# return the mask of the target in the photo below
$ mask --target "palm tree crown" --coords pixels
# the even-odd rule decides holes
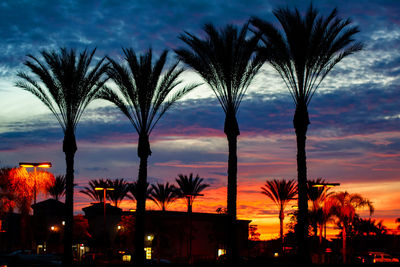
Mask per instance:
[[[53,197],[56,199],[54,200],[59,200],[59,198],[64,196],[65,194],[65,192],[66,180],[64,175],[58,175],[55,177],[55,181],[54,184],[47,188],[47,192]]]
[[[151,200],[159,206],[162,210],[163,211],[165,211],[168,206],[177,199],[178,199],[179,196],[177,192],[177,188],[173,185],[171,185],[167,182],[164,186],[164,184],[157,183],[156,185],[152,185],[152,190],[149,196],[150,201]]]
[[[88,182],[89,186],[85,186],[84,189],[80,190],[80,192],[88,196],[93,200],[95,201],[104,202],[104,195],[103,191],[99,191],[94,189],[99,187],[103,188],[105,188],[109,187],[109,183],[107,180],[103,179],[93,179]]]
[[[279,208],[280,230],[280,238],[283,243],[283,229],[284,211],[286,206],[297,194],[297,186],[295,180],[284,180],[286,179],[279,180],[275,179],[271,181],[267,180],[265,184],[261,189],[262,191],[261,193],[265,195],[273,201]]]
[[[176,178],[176,183],[177,181],[179,187],[177,192],[181,198],[185,198],[187,203],[188,211],[188,212],[192,212],[192,208],[194,199],[206,188],[210,186],[209,184],[203,183],[203,178],[200,178],[198,174],[197,174],[195,178],[193,178],[193,173],[190,173],[189,176],[181,174],[179,174],[177,180]]]
[[[123,179],[107,179],[106,182],[107,180],[108,187],[113,188],[113,190],[108,192],[108,199],[115,205],[113,206],[119,207],[119,206],[121,202],[127,195],[129,191],[129,184]]]

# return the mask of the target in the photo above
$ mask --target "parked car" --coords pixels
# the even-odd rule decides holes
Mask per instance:
[[[398,263],[399,261],[400,260],[388,254],[383,252],[368,252],[369,256],[371,256],[372,263],[389,263],[387,262]]]

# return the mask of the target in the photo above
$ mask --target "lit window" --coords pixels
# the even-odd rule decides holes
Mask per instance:
[[[226,249],[218,249],[218,257],[222,255],[225,255],[226,253]]]
[[[130,262],[131,260],[131,255],[126,254],[122,256],[122,261],[126,262]]]
[[[151,247],[147,247],[144,249],[146,253],[146,259],[150,260],[152,257],[152,248]]]

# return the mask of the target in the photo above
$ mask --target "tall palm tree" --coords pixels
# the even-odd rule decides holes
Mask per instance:
[[[281,242],[283,245],[283,231],[284,211],[286,206],[297,194],[297,185],[295,180],[284,180],[286,179],[279,180],[275,179],[271,181],[266,180],[265,186],[261,187],[262,192],[261,193],[265,195],[273,201],[279,208],[280,232],[280,236]]]
[[[95,188],[102,187],[100,188],[105,188],[109,187],[109,184],[107,180],[103,179],[93,179],[88,182],[89,186],[85,186],[84,189],[80,190],[80,193],[82,193],[88,196],[93,200],[95,201],[104,202],[104,193],[103,191],[95,190]],[[106,191],[106,195],[108,193],[109,195],[109,191]]]
[[[225,114],[225,118],[224,131],[227,137],[229,150],[228,165],[228,177],[227,204],[229,223],[227,224],[229,233],[227,243],[227,255],[229,260],[233,263],[233,257],[237,257],[236,226],[237,180],[237,138],[240,133],[236,116],[241,102],[248,87],[257,73],[263,62],[260,57],[254,57],[254,52],[257,48],[257,44],[259,40],[258,36],[246,38],[248,26],[246,23],[240,30],[231,24],[219,31],[211,24],[206,24],[203,28],[206,34],[205,39],[201,39],[187,32],[178,37],[191,48],[187,49],[182,48],[175,50],[178,58],[195,70],[203,79],[210,86],[222,107]]]
[[[32,55],[28,55],[28,59],[24,63],[34,75],[31,76],[23,72],[17,74],[21,80],[16,83],[16,86],[30,92],[45,104],[54,115],[59,123],[64,133],[63,150],[65,154],[66,164],[66,195],[65,199],[66,207],[66,217],[64,245],[64,265],[70,266],[72,263],[72,236],[73,214],[73,195],[74,173],[74,157],[77,150],[75,131],[79,121],[85,109],[92,100],[99,89],[103,86],[107,79],[102,77],[107,68],[107,64],[103,64],[104,58],[100,59],[93,67],[91,64],[95,51],[95,49],[90,52],[86,50],[80,53],[78,58],[74,49],[59,48],[59,51],[41,51],[42,61]]]
[[[135,255],[139,265],[144,262],[144,221],[145,211],[147,176],[147,162],[148,158],[151,154],[149,137],[156,124],[165,113],[174,103],[199,85],[193,84],[181,88],[177,88],[183,83],[180,77],[184,69],[178,67],[178,62],[174,63],[162,74],[167,58],[168,51],[163,51],[160,57],[153,63],[152,49],[150,49],[144,54],[138,57],[133,49],[123,49],[128,68],[109,58],[108,59],[112,66],[107,72],[110,78],[114,81],[118,89],[106,88],[97,96],[115,104],[128,118],[139,135],[137,153],[140,160],[139,171],[137,183],[137,207],[136,212]]]
[[[58,201],[61,196],[62,198],[65,194],[66,184],[66,180],[64,175],[57,175],[55,178],[55,182],[51,186],[47,188],[47,193],[51,195],[54,199]]]
[[[360,195],[355,193],[351,194],[347,192],[339,192],[332,195],[327,199],[326,204],[326,209],[330,211],[338,220],[338,224],[342,227],[343,259],[344,263],[346,263],[346,238],[348,233],[350,229],[349,228],[353,221],[356,216],[356,210],[365,207],[369,207],[370,215],[374,212],[374,208],[372,204],[368,199],[364,198]]]
[[[108,179],[106,180],[108,187],[113,188],[113,190],[108,192],[108,199],[112,202],[114,206],[119,207],[120,204],[122,200],[126,197],[127,197],[129,190],[129,184],[123,179]]]
[[[185,198],[187,205],[187,212],[190,213],[192,212],[192,208],[194,200],[204,189],[210,186],[209,184],[203,183],[203,178],[200,178],[198,174],[197,174],[195,178],[193,178],[193,173],[190,173],[189,176],[181,174],[179,174],[177,179],[176,180],[179,186],[178,191],[179,197],[184,198]]]
[[[149,199],[151,200],[159,206],[162,210],[163,211],[165,211],[168,206],[177,199],[179,198],[179,196],[177,192],[177,188],[173,185],[171,185],[167,182],[164,186],[164,184],[157,183],[156,185],[151,185],[152,189],[151,194],[150,192]]]
[[[260,50],[266,59],[278,72],[288,88],[296,106],[293,122],[296,135],[297,147],[297,163],[299,196],[298,200],[299,212],[298,229],[297,233],[300,259],[308,264],[311,260],[308,250],[307,236],[308,232],[307,208],[307,172],[305,147],[307,130],[310,123],[308,112],[308,106],[315,92],[323,80],[336,64],[346,57],[362,49],[362,44],[353,40],[354,35],[359,32],[358,28],[351,26],[351,20],[339,18],[336,8],[326,17],[319,15],[316,9],[311,4],[303,18],[298,8],[292,11],[287,8],[279,8],[272,11],[282,26],[283,32],[279,31],[273,24],[257,18],[252,18],[251,22],[262,35],[261,39],[265,47]]]

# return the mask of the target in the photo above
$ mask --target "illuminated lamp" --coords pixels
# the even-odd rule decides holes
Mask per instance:
[[[37,167],[42,168],[48,168],[52,167],[52,166],[51,162],[20,162],[19,165],[20,167],[29,168],[33,167],[34,168],[34,172],[36,175],[36,169]],[[34,204],[36,204],[36,176],[35,174],[35,178],[34,195]]]

